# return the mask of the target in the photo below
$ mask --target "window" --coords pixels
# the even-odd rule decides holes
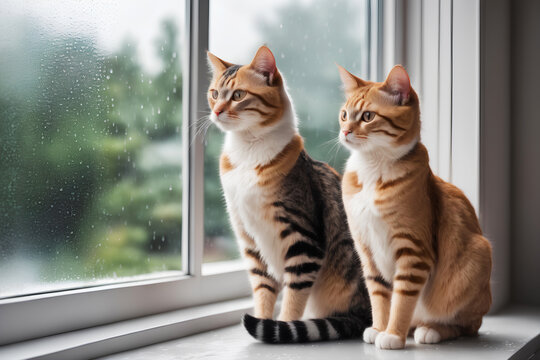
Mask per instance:
[[[341,84],[335,62],[361,76],[368,77],[370,45],[369,40],[369,1],[345,1],[337,3],[322,0],[290,1],[274,1],[270,0],[250,2],[236,0],[226,1],[210,1],[209,32],[209,50],[224,60],[239,64],[249,63],[260,45],[265,44],[273,51],[278,67],[285,78],[299,121],[300,132],[304,138],[307,151],[313,158],[328,162],[341,173],[348,154],[337,141],[338,127],[337,112],[344,98],[340,89]],[[239,258],[239,254],[227,217],[218,174],[218,162],[224,135],[213,125],[207,130],[205,141],[205,244],[203,262],[208,263]]]
[[[504,176],[509,164],[488,150],[506,151],[508,144],[497,141],[486,121],[490,109],[504,118],[494,100],[485,106],[486,94],[504,86],[486,87],[485,80],[501,78],[492,68],[483,69],[487,54],[482,42],[488,33],[480,20],[485,11],[482,1],[452,0],[402,2],[375,0],[329,2],[321,0],[290,1],[144,0],[78,1],[70,0],[21,2],[5,0],[0,4],[0,211],[0,345],[246,295],[250,293],[244,270],[234,264],[239,255],[230,232],[217,172],[222,135],[211,127],[206,134],[196,134],[196,120],[209,112],[205,97],[208,80],[205,52],[208,48],[219,56],[236,63],[247,63],[263,42],[273,49],[280,69],[286,76],[309,153],[341,170],[345,154],[331,144],[337,129],[335,112],[342,100],[334,61],[369,79],[381,80],[390,65],[401,62],[414,70],[411,77],[423,103],[423,139],[429,148],[436,173],[464,188],[480,211],[495,246],[494,300],[500,308],[507,296],[508,240],[496,225],[508,226],[508,192]],[[326,99],[324,108],[318,104],[319,99]]]
[[[323,0],[242,2],[125,0],[82,2],[72,1],[22,3],[10,0],[0,4],[0,152],[0,188],[0,213],[3,218],[0,246],[0,322],[11,326],[0,328],[0,344],[4,344],[206,303],[247,296],[250,292],[244,269],[238,261],[238,252],[230,232],[217,171],[222,135],[212,126],[205,135],[196,132],[196,121],[209,111],[205,96],[209,78],[205,54],[206,48],[232,62],[247,63],[262,42],[271,47],[290,88],[308,151],[314,158],[325,160],[341,171],[346,154],[334,141],[337,131],[336,111],[343,100],[334,61],[367,78],[377,65],[379,0],[351,1],[329,4]],[[318,99],[328,99],[327,106],[321,106]],[[70,317],[57,315],[69,310]]]
[[[182,270],[182,60],[185,4],[173,0],[160,2],[138,1],[136,6],[130,1],[95,1],[84,4],[74,1],[51,2],[44,1],[32,2],[4,1],[0,6],[0,119],[0,142],[2,146],[0,188],[0,213],[2,217],[0,236],[0,298],[107,283],[120,279],[126,280],[136,275]]]

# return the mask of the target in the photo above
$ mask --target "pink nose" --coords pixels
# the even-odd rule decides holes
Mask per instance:
[[[215,111],[216,116],[217,116],[221,115],[219,114],[223,112],[221,111]]]
[[[343,134],[346,136],[350,133],[352,132],[349,130],[343,130]]]

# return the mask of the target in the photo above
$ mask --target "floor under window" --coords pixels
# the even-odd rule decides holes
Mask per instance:
[[[530,344],[513,359],[539,359],[538,345],[540,330],[540,309],[512,308],[494,315],[486,316],[478,338],[462,338],[435,345],[418,345],[409,337],[406,349],[400,351],[380,350],[359,340],[303,344],[273,345],[259,343],[250,337],[240,325],[232,326],[138,349],[109,356],[101,359],[115,360],[178,359],[217,359],[221,360],[232,359],[238,360],[243,359],[269,360],[286,359],[312,360],[321,359],[397,359],[402,360],[413,359],[417,360],[430,359],[442,360],[447,359],[509,359],[528,343]]]

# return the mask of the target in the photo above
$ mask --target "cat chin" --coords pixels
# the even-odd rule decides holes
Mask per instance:
[[[219,119],[219,120],[214,117],[215,118],[211,118],[212,122],[223,132],[227,132],[240,131],[244,130],[237,121],[235,121],[227,119]]]
[[[357,151],[361,152],[369,150],[370,146],[364,141],[361,143],[354,143],[350,141],[346,141],[345,139],[340,137],[340,140],[341,144],[351,151]]]
[[[237,126],[234,124],[225,123],[221,122],[214,122],[214,123],[222,132],[226,132],[235,131]]]

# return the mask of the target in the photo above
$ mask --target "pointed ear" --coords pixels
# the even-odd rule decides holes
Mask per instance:
[[[341,80],[343,84],[344,90],[347,96],[355,90],[368,84],[367,82],[357,77],[349,72],[344,68],[338,64],[335,64],[338,68]]]
[[[408,102],[411,90],[410,80],[408,74],[403,66],[399,65],[395,65],[391,70],[381,89],[386,92],[393,97],[395,103],[402,105],[406,104]]]
[[[229,67],[233,65],[233,64],[227,62],[223,60],[222,60],[213,54],[208,51],[207,50],[207,55],[209,64],[211,67],[214,73],[220,73],[227,69]]]
[[[258,50],[250,65],[250,67],[267,78],[269,84],[272,84],[277,69],[275,59],[272,53],[269,48],[265,46],[261,46]]]

